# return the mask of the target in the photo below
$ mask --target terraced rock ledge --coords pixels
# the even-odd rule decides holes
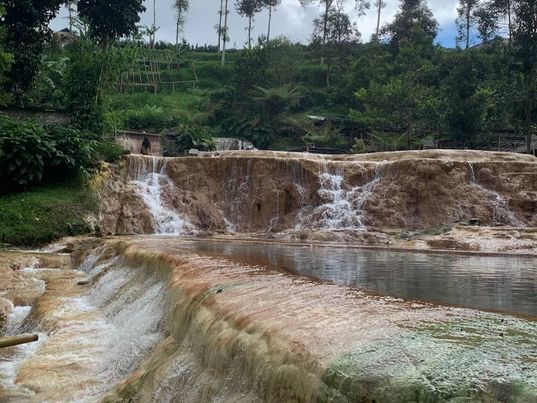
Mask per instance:
[[[45,335],[43,345],[19,363],[12,388],[0,387],[0,400],[10,396],[25,396],[28,400],[151,401],[205,402],[215,400],[241,402],[261,401],[342,402],[373,401],[506,401],[531,402],[537,400],[537,322],[520,317],[370,295],[362,291],[317,282],[259,266],[186,250],[177,238],[155,237],[132,237],[104,241],[74,253],[73,258],[78,269],[44,270],[37,265],[26,275],[38,277],[47,284],[44,293],[33,302],[31,311],[24,322],[27,329],[36,329]],[[79,279],[89,279],[89,286],[77,286]]]

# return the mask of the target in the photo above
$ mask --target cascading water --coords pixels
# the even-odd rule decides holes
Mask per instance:
[[[142,197],[152,216],[154,229],[156,234],[181,235],[194,233],[196,228],[187,220],[174,211],[167,205],[163,196],[166,191],[170,194],[176,193],[176,187],[166,173],[167,165],[166,159],[155,157],[142,158],[141,163],[137,163],[131,173],[132,180],[129,182],[134,185],[138,191],[138,194]]]
[[[311,227],[330,230],[361,230],[365,228],[365,214],[363,207],[380,181],[382,164],[376,164],[374,177],[368,182],[361,186],[357,186],[350,189],[345,188],[345,182],[343,174],[338,170],[331,170],[326,163],[323,169],[319,176],[320,188],[318,192],[321,199],[324,203],[315,209],[312,214],[306,217],[302,217],[299,224],[299,228],[304,228]]]
[[[0,401],[4,401],[2,392],[8,391],[22,401],[92,402],[102,400],[102,395],[112,389],[132,373],[157,343],[164,339],[163,326],[166,309],[165,278],[156,271],[148,273],[139,267],[130,267],[115,257],[99,263],[102,250],[97,250],[88,256],[78,270],[56,270],[48,269],[24,270],[28,275],[46,278],[47,290],[39,299],[35,307],[15,307],[8,319],[6,335],[39,332],[39,342],[15,347],[0,354]],[[86,276],[93,286],[86,293],[76,286],[76,281]],[[56,387],[49,387],[51,380]]]
[[[474,169],[473,164],[469,162],[470,180],[470,184],[481,192],[485,194],[491,205],[493,214],[492,220],[492,224],[496,226],[506,225],[519,226],[523,226],[510,209],[509,205],[505,198],[497,192],[487,188],[477,182]]]

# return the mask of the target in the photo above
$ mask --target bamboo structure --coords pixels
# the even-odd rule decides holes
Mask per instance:
[[[199,80],[197,74],[194,60],[180,60],[176,55],[171,52],[163,51],[164,52],[154,51],[150,54],[146,54],[142,53],[141,58],[138,60],[136,68],[126,71],[121,74],[119,86],[119,92],[126,93],[130,89],[139,88],[150,89],[156,94],[162,89],[166,87],[171,88],[174,94],[177,86],[184,84],[191,85],[193,89],[197,88]],[[179,71],[189,69],[194,78],[193,80],[164,80],[161,76],[161,72],[166,70]]]
[[[11,347],[23,344],[26,344],[38,341],[40,337],[36,334],[31,334],[33,335],[23,335],[19,336],[1,337],[0,340],[0,349],[3,348]]]

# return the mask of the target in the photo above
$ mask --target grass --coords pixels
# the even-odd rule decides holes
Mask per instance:
[[[151,93],[119,94],[113,96],[111,100],[111,109],[121,111],[136,110],[146,106],[153,106],[160,107],[169,112],[178,111],[182,111],[195,112],[199,110],[200,106],[207,97],[207,95],[200,91],[191,91],[177,92],[174,94],[160,94],[156,95]]]
[[[95,212],[97,205],[96,200],[91,194],[88,188],[81,184],[75,182],[71,183],[48,185],[31,191],[3,196],[0,196],[0,243],[22,247],[33,247],[46,244],[66,236],[75,236],[89,233],[93,230],[85,218]]]

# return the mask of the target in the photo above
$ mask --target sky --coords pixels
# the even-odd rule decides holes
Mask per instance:
[[[298,0],[283,0],[273,16],[271,37],[284,36],[293,41],[305,43],[309,41],[312,30],[313,20],[321,14],[321,7],[317,5],[302,7]],[[190,0],[190,9],[187,15],[184,30],[184,36],[188,43],[203,45],[208,44],[216,45],[217,39],[215,28],[219,18],[218,13],[220,5],[220,0]],[[456,31],[455,24],[457,0],[429,0],[428,4],[440,26],[440,30],[437,41],[445,46],[454,46]],[[157,34],[157,39],[175,43],[175,13],[172,8],[173,0],[156,0],[157,16],[157,26],[161,26]],[[230,13],[228,22],[230,35],[230,47],[240,48],[245,45],[247,38],[246,26],[248,21],[238,15],[233,6],[234,0],[229,0]],[[364,40],[368,40],[376,26],[376,16],[374,10],[370,10],[366,16],[358,18],[352,6],[352,0],[346,0],[346,9],[357,24]],[[254,25],[253,38],[266,33],[268,20],[267,11],[257,14]],[[391,21],[399,6],[399,0],[385,0],[388,5],[383,11],[382,24]],[[52,29],[57,30],[64,28],[68,25],[66,9],[62,9],[59,16],[51,23]],[[152,25],[152,0],[145,0],[147,11],[142,17],[141,25]]]

